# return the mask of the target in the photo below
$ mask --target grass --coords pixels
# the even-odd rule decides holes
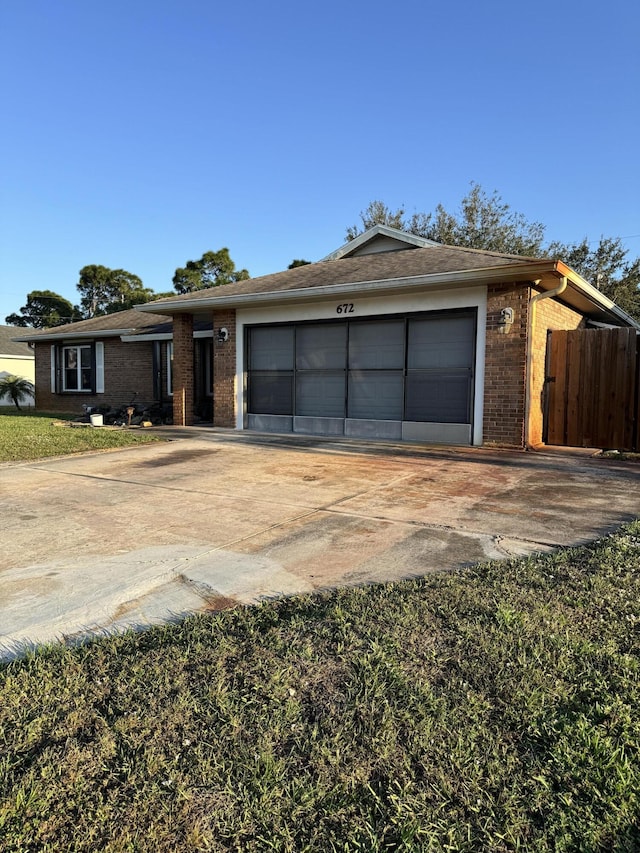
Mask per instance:
[[[628,451],[607,450],[601,455],[608,460],[615,460],[640,463],[640,453]]]
[[[151,434],[140,430],[93,428],[88,426],[75,428],[60,426],[56,424],[74,417],[55,414],[25,412],[20,413],[14,410],[11,414],[0,411],[0,462],[10,462],[27,461],[48,457],[97,450],[112,449],[159,440]]]
[[[52,645],[0,669],[0,835],[3,851],[456,851],[640,851],[640,525],[639,521],[590,546],[403,582],[300,597],[191,618],[181,624],[101,639],[73,649]]]

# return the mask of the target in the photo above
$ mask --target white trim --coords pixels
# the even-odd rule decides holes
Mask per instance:
[[[34,355],[18,355],[7,353],[0,353],[0,359],[25,360],[32,361],[36,360]]]
[[[82,362],[82,350],[88,350],[91,358],[91,343],[69,343],[65,342],[61,347],[61,375],[62,379],[60,391],[67,393],[69,392],[74,393],[88,394],[92,392],[92,388],[82,388],[82,373],[83,369]],[[66,384],[67,376],[66,357],[65,353],[71,350],[76,350],[76,365],[75,367],[76,379],[78,387],[68,388]],[[70,370],[75,369],[71,366]],[[95,377],[91,376],[92,380]]]
[[[173,332],[166,332],[168,333],[154,334],[144,334],[122,335],[120,339],[124,342],[155,341],[169,341],[173,340]],[[193,339],[204,339],[209,338],[213,339],[213,329],[209,330],[199,331],[193,332]]]
[[[96,393],[104,393],[105,389],[104,376],[104,344],[99,341],[95,343],[95,356],[96,370],[95,383]]]
[[[55,394],[57,392],[56,381],[56,356],[57,348],[55,344],[50,346],[50,371],[51,393]]]
[[[239,310],[247,305],[285,304],[291,302],[313,302],[341,295],[345,298],[405,292],[416,290],[481,286],[497,282],[530,282],[540,279],[544,290],[556,289],[559,275],[569,277],[569,286],[563,295],[567,304],[586,315],[599,311],[617,318],[624,325],[640,329],[640,324],[607,297],[583,279],[574,271],[559,261],[533,260],[500,266],[425,275],[356,282],[344,282],[339,284],[255,293],[254,292],[225,296],[209,296],[192,299],[175,298],[173,302],[151,303],[135,306],[137,310],[150,313],[163,313],[162,309],[169,309],[170,313],[197,313],[204,310],[214,310],[225,307],[234,307]]]
[[[475,308],[477,312],[473,429],[472,444],[482,446],[483,438],[484,387],[487,302],[487,287],[476,287],[465,289],[445,290],[434,292],[395,295],[384,297],[365,296],[353,300],[354,313],[338,315],[336,301],[282,306],[278,307],[257,307],[238,310],[236,316],[236,339],[238,343],[236,350],[236,428],[241,431],[244,426],[245,401],[244,383],[241,379],[245,373],[244,354],[244,326],[264,323],[289,322],[299,322],[308,320],[345,319],[351,320],[382,315],[404,314],[465,308]]]
[[[495,282],[530,281],[549,271],[549,262],[542,262],[539,269],[537,265],[520,264],[503,267],[481,268],[471,270],[388,279],[351,282],[292,290],[242,294],[228,297],[212,296],[189,300],[177,300],[169,306],[177,313],[197,313],[205,308],[215,310],[224,307],[236,307],[239,311],[247,306],[282,305],[289,303],[314,303],[327,298],[372,297],[385,295],[410,298],[412,289],[422,294],[428,288],[435,290],[445,287],[453,291],[458,288],[470,288]],[[152,313],[150,306],[155,303],[147,303],[135,309]]]
[[[437,247],[443,245],[436,242],[405,231],[379,224],[372,227],[320,260],[325,261],[338,259],[350,256],[359,249],[381,236],[389,238],[405,244],[410,248],[419,247]]]
[[[76,340],[94,339],[112,337],[118,337],[124,334],[131,334],[136,330],[133,328],[113,330],[96,330],[83,332],[71,331],[64,333],[17,337],[13,340],[19,342],[36,343],[53,341],[68,344],[72,344]]]
[[[173,338],[173,332],[166,332],[168,333],[141,335],[143,334],[121,335],[121,341],[131,343],[142,342],[165,341],[171,341]]]

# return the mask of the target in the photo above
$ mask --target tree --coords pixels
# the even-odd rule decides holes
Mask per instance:
[[[308,265],[312,262],[302,259],[295,259],[288,265],[288,269],[291,269],[306,265]]]
[[[405,209],[401,207],[394,212],[380,200],[373,200],[368,206],[360,215],[363,227],[359,228],[356,224],[346,229],[346,240],[350,241],[354,239],[362,233],[372,227],[379,224],[406,231],[412,230],[412,233],[417,233],[410,228],[410,222],[405,219]]]
[[[444,244],[529,256],[539,256],[542,248],[545,228],[540,222],[528,222],[523,215],[513,211],[509,205],[503,201],[496,190],[489,196],[478,183],[472,183],[470,192],[462,199],[459,212],[452,215],[439,203],[433,213],[415,213],[407,219],[403,207],[393,211],[380,201],[373,201],[360,215],[363,225],[363,230],[354,225],[346,230],[347,241],[353,239],[361,233],[376,224],[384,224]]]
[[[173,284],[176,291],[182,294],[249,279],[249,272],[245,269],[237,270],[227,248],[223,248],[215,252],[211,251],[205,252],[200,260],[194,261],[188,261],[185,267],[176,269],[173,279]]]
[[[550,257],[559,258],[596,287],[635,319],[640,320],[640,258],[630,260],[620,238],[610,238],[602,236],[596,248],[591,249],[586,238],[579,243],[567,244],[556,241],[550,243],[546,251]]]
[[[373,201],[360,215],[363,228],[352,226],[345,231],[347,240],[353,239],[375,224],[385,224],[444,244],[533,257],[552,257],[560,259],[598,288],[634,318],[640,321],[640,258],[630,260],[620,238],[601,237],[597,247],[591,250],[586,239],[579,243],[567,244],[557,241],[544,245],[545,228],[540,222],[530,222],[521,214],[513,211],[495,191],[489,196],[478,183],[472,183],[470,192],[463,198],[457,214],[451,214],[440,204],[430,213],[415,213],[408,218],[403,207],[393,210],[380,201]]]
[[[42,328],[48,328],[58,326],[81,318],[77,310],[67,299],[49,290],[38,290],[28,293],[26,305],[20,308],[20,314],[14,313],[4,318],[7,324],[21,327]]]
[[[80,305],[81,314],[85,318],[104,315],[129,308],[136,304],[147,302],[154,298],[153,291],[144,287],[140,277],[121,269],[113,270],[104,266],[94,264],[85,266],[80,270],[77,288],[81,296]]]
[[[19,411],[21,410],[19,403],[25,397],[34,397],[35,391],[33,383],[26,379],[12,375],[8,375],[0,380],[0,400],[8,397],[14,404]]]

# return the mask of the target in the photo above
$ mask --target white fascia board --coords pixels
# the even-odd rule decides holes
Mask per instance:
[[[178,312],[192,312],[203,309],[214,310],[221,307],[243,307],[248,304],[259,304],[298,301],[307,301],[337,297],[407,290],[424,287],[481,285],[497,281],[532,280],[550,272],[554,267],[547,262],[539,265],[527,265],[521,264],[492,268],[481,268],[469,270],[389,279],[342,283],[312,288],[306,288],[284,291],[272,291],[224,297],[205,297],[201,299],[175,301],[172,306]],[[137,310],[153,313],[149,307],[152,303],[138,306]]]
[[[27,337],[15,338],[16,341],[30,343],[49,342],[68,341],[114,337],[120,337],[124,334],[130,334],[134,332],[134,329],[118,330],[98,330],[87,332],[70,332],[67,334],[49,334]]]
[[[143,334],[121,335],[121,340],[124,342],[146,342],[172,340],[173,334],[168,332],[167,333],[157,334]]]
[[[189,300],[176,300],[171,307],[177,313],[233,307],[242,308],[249,304],[254,305],[286,303],[294,301],[306,302],[335,297],[342,298],[349,296],[440,287],[455,287],[486,284],[503,281],[535,281],[540,279],[543,289],[553,289],[557,283],[543,281],[544,277],[566,275],[570,280],[570,286],[593,306],[618,319],[625,325],[640,329],[640,325],[624,311],[570,268],[560,262],[552,261],[533,262],[528,263],[391,279],[344,283],[285,291],[272,291],[224,297],[206,297]],[[136,306],[137,310],[153,313],[152,303]],[[163,313],[159,306],[155,312]]]
[[[443,245],[436,242],[402,230],[380,224],[372,227],[330,254],[320,260],[325,261],[339,259],[352,253],[373,240],[380,235],[403,242],[409,246],[421,248],[431,246],[439,246]]]
[[[158,334],[150,334],[124,335],[120,337],[123,342],[158,341],[168,341],[173,340],[173,334],[171,331],[166,333]],[[193,339],[202,339],[213,338],[213,330],[201,330],[193,333]]]
[[[562,262],[559,266],[560,270],[564,269],[568,278],[570,279],[570,286],[586,298],[589,302],[593,303],[607,313],[616,317],[626,325],[634,328],[640,330],[640,324],[608,297],[573,270]]]

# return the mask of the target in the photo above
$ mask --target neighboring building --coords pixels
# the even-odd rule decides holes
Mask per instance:
[[[64,409],[68,402],[125,401],[135,389],[150,400],[165,392],[161,365],[167,363],[166,349],[172,344],[171,388],[175,423],[189,425],[202,414],[203,388],[213,391],[213,425],[227,428],[453,444],[521,447],[542,443],[544,418],[546,345],[548,330],[581,328],[592,323],[639,328],[633,319],[559,260],[530,258],[441,245],[385,226],[376,226],[321,261],[274,274],[144,304],[137,309],[23,337],[36,343],[37,407]]]
[[[27,343],[12,340],[18,333],[18,328],[14,326],[2,326],[0,328],[0,380],[10,375],[26,379],[33,383],[35,382],[35,358],[34,353]],[[26,398],[20,401],[21,405],[33,405],[33,398]],[[14,405],[9,399],[5,398],[0,401],[0,406]]]

